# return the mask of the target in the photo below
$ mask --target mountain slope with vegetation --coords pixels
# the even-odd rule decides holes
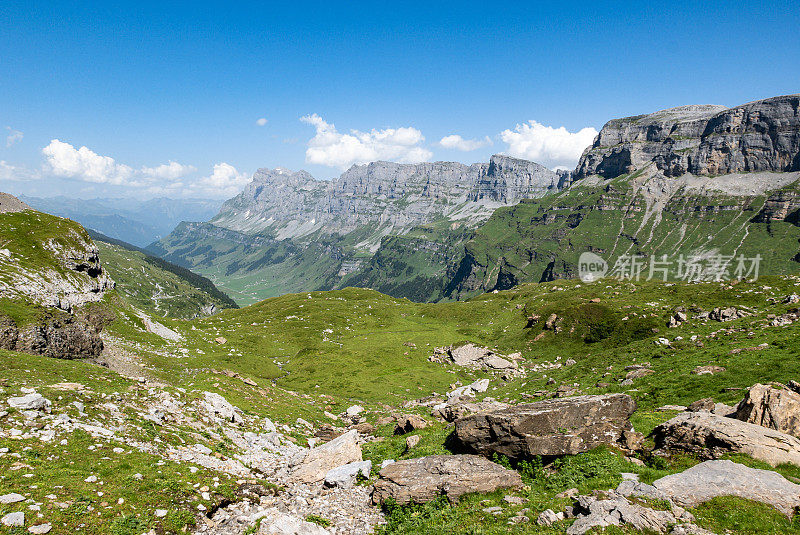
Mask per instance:
[[[331,182],[316,180],[305,172],[261,169],[241,194],[225,203],[217,216],[207,223],[182,223],[167,237],[147,247],[153,254],[206,275],[243,305],[288,292],[340,288],[350,284],[371,285],[398,296],[422,300],[438,299],[442,294],[443,267],[468,234],[464,229],[473,229],[490,215],[495,208],[560,190],[568,184],[568,174],[554,172],[535,163],[496,154],[488,163],[467,165],[451,162],[404,164],[381,162],[355,166]],[[436,269],[396,248],[405,241],[393,238],[424,234],[423,249],[439,251]],[[399,256],[405,273],[402,277],[385,263],[386,258]]]
[[[735,273],[739,258],[761,256],[761,274],[797,273],[800,262],[800,96],[771,98],[728,110],[718,106],[687,106],[646,115],[610,121],[580,159],[571,188],[537,200],[525,200],[513,207],[499,208],[466,245],[463,258],[447,285],[447,297],[460,298],[483,291],[508,288],[521,282],[577,277],[579,255],[592,251],[607,262],[610,270],[633,257],[645,266],[643,276],[648,277],[650,264],[666,255],[672,264],[668,279],[679,279],[687,274],[678,267],[681,258],[706,262],[718,256],[729,261],[728,274]]]
[[[168,262],[132,245],[103,235],[93,231],[88,231],[97,247],[106,268],[117,283],[117,292],[123,295],[134,305],[151,314],[176,318],[190,318],[203,315],[210,315],[221,309],[238,307],[235,302],[214,286],[211,281],[186,269]]]

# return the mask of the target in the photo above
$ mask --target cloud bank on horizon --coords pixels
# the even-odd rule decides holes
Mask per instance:
[[[348,134],[340,133],[332,123],[327,123],[318,113],[301,117],[301,121],[313,126],[317,133],[307,144],[306,162],[345,170],[353,165],[385,160],[403,163],[417,163],[430,161],[434,153],[422,145],[425,139],[421,131],[411,126],[379,130],[373,129],[368,132],[353,130]],[[517,124],[514,129],[506,129],[496,136],[508,146],[503,154],[534,161],[551,168],[574,168],[584,149],[592,143],[599,131],[591,127],[586,127],[576,132],[570,132],[564,127],[553,128],[531,120],[526,123]],[[436,145],[445,149],[463,152],[470,152],[493,145],[492,140],[488,135],[481,139],[466,139],[458,134],[450,134],[442,138]]]
[[[197,167],[172,161],[152,167],[144,166],[137,169],[122,163],[118,163],[113,157],[100,155],[85,146],[76,148],[69,143],[54,139],[41,151],[45,161],[41,171],[34,171],[21,168],[14,168],[5,162],[0,163],[0,179],[14,180],[29,174],[30,179],[41,178],[48,175],[92,183],[134,188],[151,195],[171,195],[216,198],[228,198],[238,193],[250,180],[249,174],[240,172],[233,166],[224,162],[215,164],[210,175],[188,180],[187,176],[197,172]]]

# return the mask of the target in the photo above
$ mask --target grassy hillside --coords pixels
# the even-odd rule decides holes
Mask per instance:
[[[188,404],[204,391],[218,392],[253,418],[269,417],[280,425],[290,425],[293,438],[301,442],[313,432],[296,421],[299,416],[317,428],[355,402],[365,407],[368,422],[401,411],[415,411],[430,419],[428,409],[407,403],[451,390],[453,384],[488,376],[492,382],[484,395],[508,401],[541,399],[563,386],[582,393],[628,392],[640,406],[632,419],[636,429],[645,433],[674,413],[656,409],[663,404],[685,404],[704,397],[733,404],[753,382],[786,381],[800,376],[800,322],[771,327],[771,318],[796,309],[797,304],[783,304],[786,296],[800,291],[800,277],[783,277],[752,282],[685,284],[602,281],[588,285],[573,280],[527,285],[461,302],[420,304],[361,289],[294,294],[273,298],[249,307],[189,321],[166,319],[160,321],[183,336],[170,341],[146,330],[142,320],[129,310],[124,294],[107,299],[105,306],[116,310],[116,319],[105,331],[114,350],[131,356],[137,375],[161,386],[156,389],[91,365],[0,351],[0,383],[9,395],[19,384],[37,388],[69,413],[71,400],[81,400],[99,422],[126,422],[130,435],[148,441],[157,436],[163,449],[198,442],[228,456],[237,448],[216,436],[206,436],[179,420],[162,428],[151,426],[136,411],[167,391]],[[222,478],[220,490],[208,500],[192,501],[190,486],[209,485],[214,471],[187,472],[184,465],[158,461],[158,455],[135,452],[108,455],[113,447],[130,448],[106,439],[97,453],[80,454],[98,442],[76,431],[57,457],[37,440],[0,440],[0,444],[17,450],[26,445],[29,480],[12,470],[4,481],[7,488],[33,493],[40,502],[57,484],[72,508],[47,514],[67,529],[86,522],[88,533],[139,533],[154,526],[171,533],[197,520],[191,512],[199,503],[208,507],[232,497],[232,481]],[[698,462],[684,457],[636,467],[612,450],[599,450],[564,460],[550,472],[522,469],[527,488],[519,492],[534,518],[542,509],[563,507],[568,501],[555,495],[575,485],[583,492],[615,486],[622,471],[639,473],[644,482]],[[522,507],[503,503],[503,493],[467,497],[455,507],[439,501],[424,507],[391,509],[385,533],[456,533],[481,525],[480,533],[507,533],[508,519]],[[523,354],[527,376],[503,380],[496,374],[474,372],[428,361],[434,347],[467,341]],[[755,520],[768,533],[793,533],[797,525],[763,507],[741,500],[722,500],[692,510],[703,526],[722,532],[748,533]],[[451,427],[434,422],[422,432],[420,446],[406,452],[405,437],[393,437],[391,424],[377,427],[381,440],[364,445],[364,456],[374,462],[449,452],[446,446]],[[750,315],[726,323],[700,318],[700,312],[734,304]],[[80,482],[92,472],[107,480],[103,498],[85,494],[92,488]],[[623,385],[628,365],[649,363],[653,373]],[[513,533],[563,533],[563,524],[547,529],[528,523],[514,527]],[[676,307],[685,307],[690,318],[678,328],[665,327]],[[92,392],[78,395],[53,386],[63,382],[91,385]],[[169,488],[169,516],[163,521],[151,512],[165,503],[160,493]],[[726,370],[712,375],[694,374],[695,366],[718,365]],[[89,522],[76,514],[92,505],[101,514]],[[547,329],[543,320],[553,314],[560,318],[558,331]],[[124,406],[125,419],[108,412],[114,405]],[[483,512],[487,506],[503,506],[500,516]],[[799,476],[797,468],[781,468],[786,475]],[[657,338],[669,339],[669,346],[656,344]],[[535,365],[548,365],[544,371],[534,372]],[[738,456],[736,461],[759,465]]]
[[[214,286],[211,281],[186,269],[149,254],[129,244],[89,231],[98,247],[102,263],[117,283],[117,291],[127,298],[129,302],[139,308],[155,315],[177,318],[188,318],[208,314],[212,306],[217,309],[238,307],[235,302]]]
[[[621,256],[643,257],[646,266],[650,259],[667,255],[673,262],[669,280],[680,279],[676,261],[682,256],[687,259],[695,256],[708,259],[717,253],[732,257],[761,255],[760,273],[774,275],[800,272],[800,227],[791,215],[781,220],[762,216],[768,195],[706,195],[681,189],[658,200],[634,184],[641,173],[584,185],[579,182],[561,193],[536,200],[526,200],[513,207],[498,209],[467,244],[461,265],[448,284],[447,295],[456,298],[496,289],[507,289],[519,283],[577,277],[578,273],[578,258],[582,252],[592,251],[604,258],[612,268]],[[795,195],[800,189],[797,182],[773,194]],[[734,261],[727,278],[734,273]]]
[[[639,406],[631,421],[637,430],[646,434],[675,413],[658,407],[710,398],[733,405],[753,383],[787,382],[800,376],[798,305],[786,297],[800,292],[800,276],[763,277],[756,281],[686,283],[604,280],[589,285],[576,280],[527,284],[461,301],[422,304],[359,288],[289,294],[207,317],[175,319],[198,305],[191,284],[151,262],[140,252],[99,242],[101,258],[119,285],[101,301],[73,311],[78,315],[103,315],[106,367],[0,350],[0,394],[4,400],[32,387],[53,402],[53,414],[32,420],[11,408],[0,423],[0,470],[3,492],[19,492],[42,506],[41,514],[60,532],[137,535],[153,529],[160,533],[178,533],[201,521],[199,514],[240,498],[238,479],[218,470],[175,461],[188,450],[207,447],[214,459],[235,460],[244,446],[231,438],[233,430],[258,432],[266,416],[279,426],[287,441],[302,444],[324,425],[344,425],[332,417],[359,403],[377,438],[364,445],[364,457],[378,465],[384,460],[447,453],[452,426],[433,419],[423,402],[483,376],[490,379],[489,389],[477,397],[517,403],[547,398],[559,391],[579,394],[624,392],[633,396]],[[527,502],[518,506],[504,502],[506,492],[469,496],[454,506],[441,501],[418,507],[388,507],[384,534],[417,533],[564,533],[566,521],[546,529],[532,522],[508,524],[525,507],[531,519],[547,507],[560,511],[569,501],[557,495],[574,486],[584,493],[617,485],[623,472],[637,473],[644,482],[698,463],[693,457],[653,458],[643,455],[644,466],[631,463],[618,451],[602,449],[563,459],[546,470],[534,463],[518,466],[527,487],[513,493]],[[799,533],[797,522],[746,500],[719,499],[691,510],[701,526],[722,533]],[[467,342],[488,346],[504,354],[521,352],[523,372],[516,376],[467,369],[429,360],[436,347]],[[31,212],[4,231],[24,229],[26,255],[34,257],[74,223]],[[219,421],[204,422],[195,409],[206,392],[218,393],[240,409],[244,424],[223,429]],[[393,437],[393,423],[378,425],[379,418],[412,411],[430,420],[416,447],[408,450],[404,436]],[[17,298],[0,300],[0,311],[24,326],[45,309]],[[744,312],[739,319],[722,323],[706,316],[714,308],[731,306]],[[666,326],[678,309],[689,318],[675,329]],[[58,441],[46,442],[35,433],[58,428]],[[631,365],[646,366],[649,374],[628,380]],[[160,315],[158,329],[133,308]],[[790,477],[800,476],[798,467],[782,466],[777,470]],[[697,374],[698,366],[719,366],[715,374]],[[153,300],[153,295],[172,291],[181,298]],[[0,505],[0,516],[19,509],[20,505]],[[764,467],[745,456],[731,456],[734,461]],[[259,472],[256,482],[270,488],[273,481]],[[158,418],[171,405],[176,408],[169,418]],[[39,518],[27,508],[29,525]],[[484,511],[489,507],[502,507],[498,515]],[[97,437],[98,427],[114,433]],[[407,243],[425,236],[410,235]]]

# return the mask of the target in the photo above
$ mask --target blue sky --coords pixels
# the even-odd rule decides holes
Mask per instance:
[[[35,194],[228,196],[259,167],[305,168],[320,179],[334,177],[349,165],[373,159],[485,161],[492,153],[503,152],[539,160],[547,166],[572,166],[581,146],[609,119],[694,103],[734,105],[771,96],[800,92],[800,10],[795,2],[578,2],[556,3],[398,2],[154,3],[3,1],[0,12],[0,189]]]

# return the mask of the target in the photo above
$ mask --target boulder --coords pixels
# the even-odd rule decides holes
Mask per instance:
[[[486,392],[490,383],[489,379],[480,379],[470,384],[455,389],[447,394],[448,400],[465,396],[472,397],[477,393],[482,392]]]
[[[666,533],[671,526],[677,523],[678,519],[673,511],[656,510],[634,503],[629,502],[625,497],[616,495],[606,499],[601,499],[591,496],[579,496],[573,510],[578,519],[566,530],[567,535],[582,535],[596,527],[604,528],[612,525],[617,526],[626,525],[636,530],[651,533]],[[685,514],[683,510],[677,512]]]
[[[372,466],[372,462],[368,460],[351,463],[331,469],[326,474],[324,479],[325,485],[329,487],[350,488],[356,482],[359,472],[364,478],[369,479]]]
[[[498,489],[515,488],[522,486],[521,476],[516,472],[505,468],[482,457],[474,455],[436,455],[420,458],[398,461],[388,465],[381,470],[373,492],[373,502],[379,504],[392,497],[398,504],[426,503],[444,494],[453,504],[464,494],[475,492],[491,492]]]
[[[0,519],[0,523],[4,526],[11,527],[23,527],[25,523],[25,516],[24,512],[19,511],[17,512],[12,512],[5,515]]]
[[[556,513],[551,509],[547,509],[539,514],[536,520],[536,524],[542,526],[550,526],[555,523],[564,520],[565,516],[563,512]]]
[[[487,348],[470,343],[461,346],[446,348],[440,351],[447,355],[456,365],[476,369],[482,368],[486,369],[495,370],[515,369],[519,366],[516,361],[506,359]]]
[[[45,411],[49,412],[51,406],[51,402],[38,393],[31,393],[24,396],[8,398],[7,402],[10,407],[23,411],[24,410]]]
[[[773,429],[789,434],[800,437],[800,394],[786,388],[778,388],[768,385],[757,384],[752,386],[737,407],[735,417],[737,419]]]
[[[8,493],[10,494],[0,495],[0,504],[6,505],[20,502],[25,501],[25,497],[23,495],[16,493]]]
[[[406,415],[400,418],[397,423],[394,432],[395,435],[402,435],[417,430],[424,429],[429,424],[420,416],[412,414],[410,415]]]
[[[790,463],[800,466],[800,439],[790,435],[754,424],[705,412],[680,413],[670,420],[656,427],[653,432],[656,449],[665,452],[689,452],[705,459],[715,459],[727,453],[734,452],[744,453],[773,466],[783,463]]]
[[[714,365],[705,365],[703,366],[698,366],[693,369],[691,373],[697,375],[712,375],[726,371],[725,367]]]
[[[362,452],[358,440],[358,431],[352,430],[320,446],[309,450],[299,463],[294,466],[290,478],[293,482],[312,483],[323,481],[329,470],[352,463],[362,461]]]
[[[720,496],[735,496],[771,505],[785,515],[791,517],[796,507],[800,506],[800,486],[787,480],[776,472],[751,468],[728,460],[714,460],[701,463],[680,473],[669,475],[654,481],[653,486],[674,502],[685,507],[692,507]]]
[[[620,445],[624,432],[631,429],[629,418],[636,408],[635,400],[625,394],[610,394],[606,395],[591,395],[547,400],[529,404],[518,405],[502,410],[478,414],[459,419],[455,424],[455,435],[459,442],[470,451],[489,456],[495,453],[514,459],[530,458],[537,455],[548,456],[572,455],[586,451],[603,444]]]
[[[242,416],[239,414],[240,410],[228,402],[224,397],[219,394],[210,392],[204,392],[200,405],[203,410],[211,416],[232,422],[237,423],[242,421]]]

